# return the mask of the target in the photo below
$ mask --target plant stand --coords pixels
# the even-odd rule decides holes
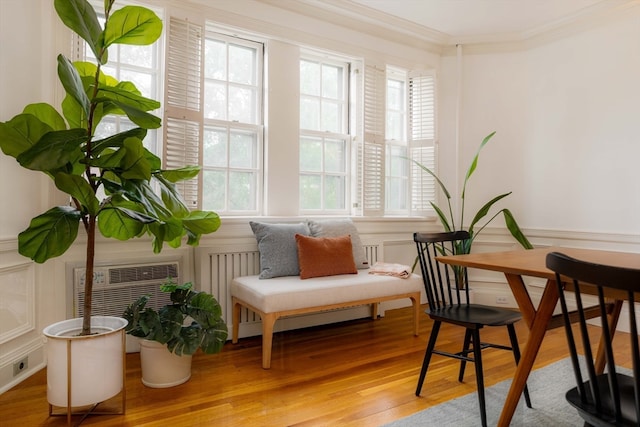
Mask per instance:
[[[43,332],[47,339],[47,395],[50,416],[67,416],[67,426],[71,426],[72,415],[83,415],[78,425],[89,415],[120,415],[125,413],[126,395],[125,383],[126,375],[125,329],[127,321],[118,317],[92,316],[92,335],[78,336],[82,323],[82,318],[65,320],[48,326]],[[120,393],[121,402],[120,407],[108,412],[96,411],[98,405],[117,396]],[[66,412],[56,412],[56,408],[64,408]]]

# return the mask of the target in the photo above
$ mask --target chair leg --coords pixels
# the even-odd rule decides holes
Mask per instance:
[[[520,358],[520,353],[519,346],[516,333],[515,328],[513,324],[509,324],[507,327],[516,364],[518,365]],[[527,407],[532,408],[528,387],[525,383],[524,392],[525,402]]]
[[[471,331],[470,329],[466,329],[464,341],[463,345],[462,354],[463,356],[467,356],[469,350],[471,338]],[[461,362],[458,380],[460,382],[464,381],[463,380],[465,370],[467,361],[465,360],[461,360]]]
[[[484,385],[482,358],[481,354],[482,350],[480,343],[480,334],[478,329],[472,330],[473,349],[475,364],[478,397],[481,414],[481,423],[482,427],[487,427],[486,409]]]
[[[415,395],[418,396],[420,395],[422,387],[433,352],[441,324],[439,321],[435,321],[432,327],[431,333],[425,354],[416,390]]]

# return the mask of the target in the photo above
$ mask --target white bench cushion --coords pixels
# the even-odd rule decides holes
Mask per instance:
[[[367,270],[358,270],[358,274],[347,274],[314,278],[301,280],[299,276],[288,276],[262,280],[257,275],[237,277],[231,282],[231,295],[249,304],[265,313],[270,313],[286,311],[304,308],[328,306],[347,302],[384,297],[420,291],[423,286],[421,277],[413,274],[407,280],[395,277],[369,274]]]

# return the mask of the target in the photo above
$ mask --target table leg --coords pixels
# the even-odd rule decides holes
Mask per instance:
[[[615,300],[613,303],[613,307],[611,312],[607,316],[609,324],[609,331],[611,339],[613,339],[623,304],[623,300]],[[597,374],[603,374],[606,363],[605,346],[605,337],[603,332],[600,338],[599,344],[596,356],[595,368]]]
[[[522,356],[518,365],[498,422],[498,427],[508,427],[510,423],[536,358],[559,297],[555,281],[548,280],[537,310],[531,313],[531,301],[528,293],[524,287],[524,283],[520,277],[519,281],[514,279],[513,275],[506,275],[519,306],[524,307],[527,312],[525,320],[530,329],[528,339],[523,349]]]

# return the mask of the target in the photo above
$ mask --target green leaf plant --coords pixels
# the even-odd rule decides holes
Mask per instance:
[[[97,64],[86,62],[73,62],[61,54],[57,59],[57,75],[66,93],[60,111],[45,103],[27,104],[22,113],[5,122],[0,122],[0,148],[6,155],[14,157],[22,167],[44,173],[52,179],[59,190],[70,196],[70,206],[57,206],[32,219],[29,227],[18,235],[19,253],[40,263],[61,255],[74,243],[81,223],[87,235],[86,254],[86,277],[93,278],[96,230],[106,237],[124,240],[151,234],[154,253],[160,252],[165,242],[172,247],[179,247],[186,235],[188,245],[197,245],[201,235],[217,231],[221,218],[213,211],[189,211],[175,187],[176,182],[192,178],[199,173],[199,167],[189,166],[175,170],[162,170],[160,159],[144,147],[143,142],[148,130],[160,128],[161,120],[150,112],[161,107],[159,102],[142,96],[133,83],[116,79],[103,73],[101,68],[108,63],[108,48],[114,44],[151,45],[161,36],[163,24],[156,14],[144,7],[128,6],[112,11],[114,0],[104,0],[105,23],[102,27],[92,6],[85,0],[54,0],[55,9],[62,22],[84,40],[97,59]],[[99,139],[95,131],[102,119],[112,115],[128,117],[137,127]],[[92,280],[86,280],[82,335],[90,335]],[[159,196],[153,189],[160,188]]]
[[[129,322],[126,331],[130,335],[158,342],[166,345],[169,351],[177,355],[192,355],[199,349],[208,354],[213,354],[221,351],[225,343],[228,333],[227,327],[222,317],[222,309],[217,300],[211,294],[192,290],[193,283],[177,284],[170,280],[161,286],[161,291],[170,293],[171,303],[164,306],[157,311],[152,308],[146,306],[149,300],[149,296],[142,296],[125,310],[123,317]],[[184,320],[191,320],[188,324]]]
[[[496,203],[510,195],[511,191],[494,197],[483,205],[477,212],[469,224],[467,230],[471,238],[462,243],[455,245],[453,251],[454,255],[470,253],[473,242],[478,235],[489,223],[502,214],[504,218],[507,228],[511,234],[523,248],[532,250],[533,246],[521,230],[513,215],[509,209],[503,208],[492,214],[489,219],[484,222],[480,225],[479,223],[488,215]],[[490,140],[494,136],[496,132],[494,131],[484,138],[479,147],[466,173],[460,198],[461,205],[459,221],[456,222],[451,202],[452,197],[445,185],[441,180],[432,170],[416,161],[411,160],[425,172],[429,174],[435,179],[446,199],[447,203],[446,212],[442,209],[435,202],[430,202],[438,217],[442,225],[447,232],[460,230],[464,229],[465,219],[465,198],[467,185],[472,175],[477,168],[480,153],[483,148]]]

